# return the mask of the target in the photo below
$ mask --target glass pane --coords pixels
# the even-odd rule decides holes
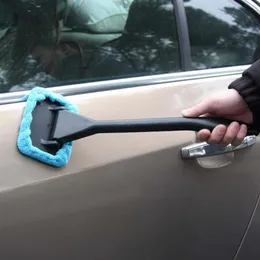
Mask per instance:
[[[192,59],[192,64],[194,69],[199,69],[223,67],[249,64],[259,58],[259,27],[260,23],[257,17],[250,11],[233,0],[185,0],[185,6],[188,23],[191,47]]]
[[[46,0],[0,0],[1,5],[0,32],[0,92],[27,90],[36,86],[47,87],[120,78],[125,78],[146,75],[150,75],[180,71],[178,43],[174,13],[174,7],[171,0]]]

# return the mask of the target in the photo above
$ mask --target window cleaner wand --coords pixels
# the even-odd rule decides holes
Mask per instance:
[[[31,122],[26,122],[22,120],[18,141],[18,147],[22,153],[48,164],[58,167],[64,166],[68,162],[70,155],[72,142],[76,140],[97,134],[106,133],[122,133],[145,132],[172,131],[197,131],[208,128],[211,132],[217,125],[222,124],[228,126],[232,121],[226,119],[216,118],[185,118],[179,117],[157,118],[132,119],[122,120],[95,120],[78,114],[74,106],[66,101],[63,97],[40,88],[35,88],[28,96],[26,107],[30,107],[30,110],[25,110],[23,118],[29,118]],[[23,140],[23,125],[26,125],[27,131],[27,147],[25,150],[19,141],[19,137]],[[247,135],[258,135],[258,132],[249,126]],[[34,153],[28,153],[29,149],[34,149]],[[37,99],[37,95],[41,97],[41,100]],[[44,99],[42,94],[46,94]],[[41,156],[37,156],[40,152]]]

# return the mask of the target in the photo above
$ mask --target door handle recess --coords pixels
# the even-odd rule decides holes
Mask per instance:
[[[206,142],[193,144],[182,148],[181,151],[181,155],[183,159],[191,159],[196,158],[207,157],[221,154],[233,152],[239,150],[244,149],[253,145],[256,143],[257,137],[253,135],[254,136],[246,136],[243,141],[239,146],[234,146],[230,144],[224,147],[221,146],[216,144],[207,144]]]

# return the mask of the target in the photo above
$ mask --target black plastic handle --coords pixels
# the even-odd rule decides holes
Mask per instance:
[[[207,129],[211,131],[217,126],[221,124],[227,126],[229,126],[233,121],[225,119],[217,118],[191,118],[175,117],[170,118],[165,118],[143,119],[117,120],[105,121],[95,121],[93,126],[96,133],[113,133],[136,132],[143,132],[166,131],[199,131],[203,129]],[[247,125],[248,129],[247,135],[257,135],[258,132]]]
[[[60,143],[65,143],[99,133],[116,133],[139,132],[171,131],[198,131],[204,129],[212,131],[217,125],[222,124],[227,126],[233,121],[219,118],[207,118],[203,117],[199,118],[191,118],[175,117],[163,118],[141,119],[119,120],[106,120],[96,121],[80,115],[77,115],[66,110],[62,110],[57,112],[56,118],[52,133],[52,139]],[[259,132],[249,126],[248,129],[247,135],[258,135]]]

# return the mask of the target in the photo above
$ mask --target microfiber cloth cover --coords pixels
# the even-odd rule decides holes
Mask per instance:
[[[61,167],[65,166],[68,162],[70,158],[72,150],[72,142],[66,143],[57,151],[56,155],[49,154],[32,145],[31,136],[31,130],[30,128],[32,120],[33,120],[32,113],[38,102],[40,102],[48,98],[52,101],[55,102],[55,101],[66,107],[70,112],[78,113],[77,107],[66,100],[62,95],[56,94],[43,88],[36,87],[31,90],[32,91],[21,100],[26,102],[26,103],[21,122],[18,136],[17,145],[20,152],[25,155],[32,158],[47,164],[57,167]]]

